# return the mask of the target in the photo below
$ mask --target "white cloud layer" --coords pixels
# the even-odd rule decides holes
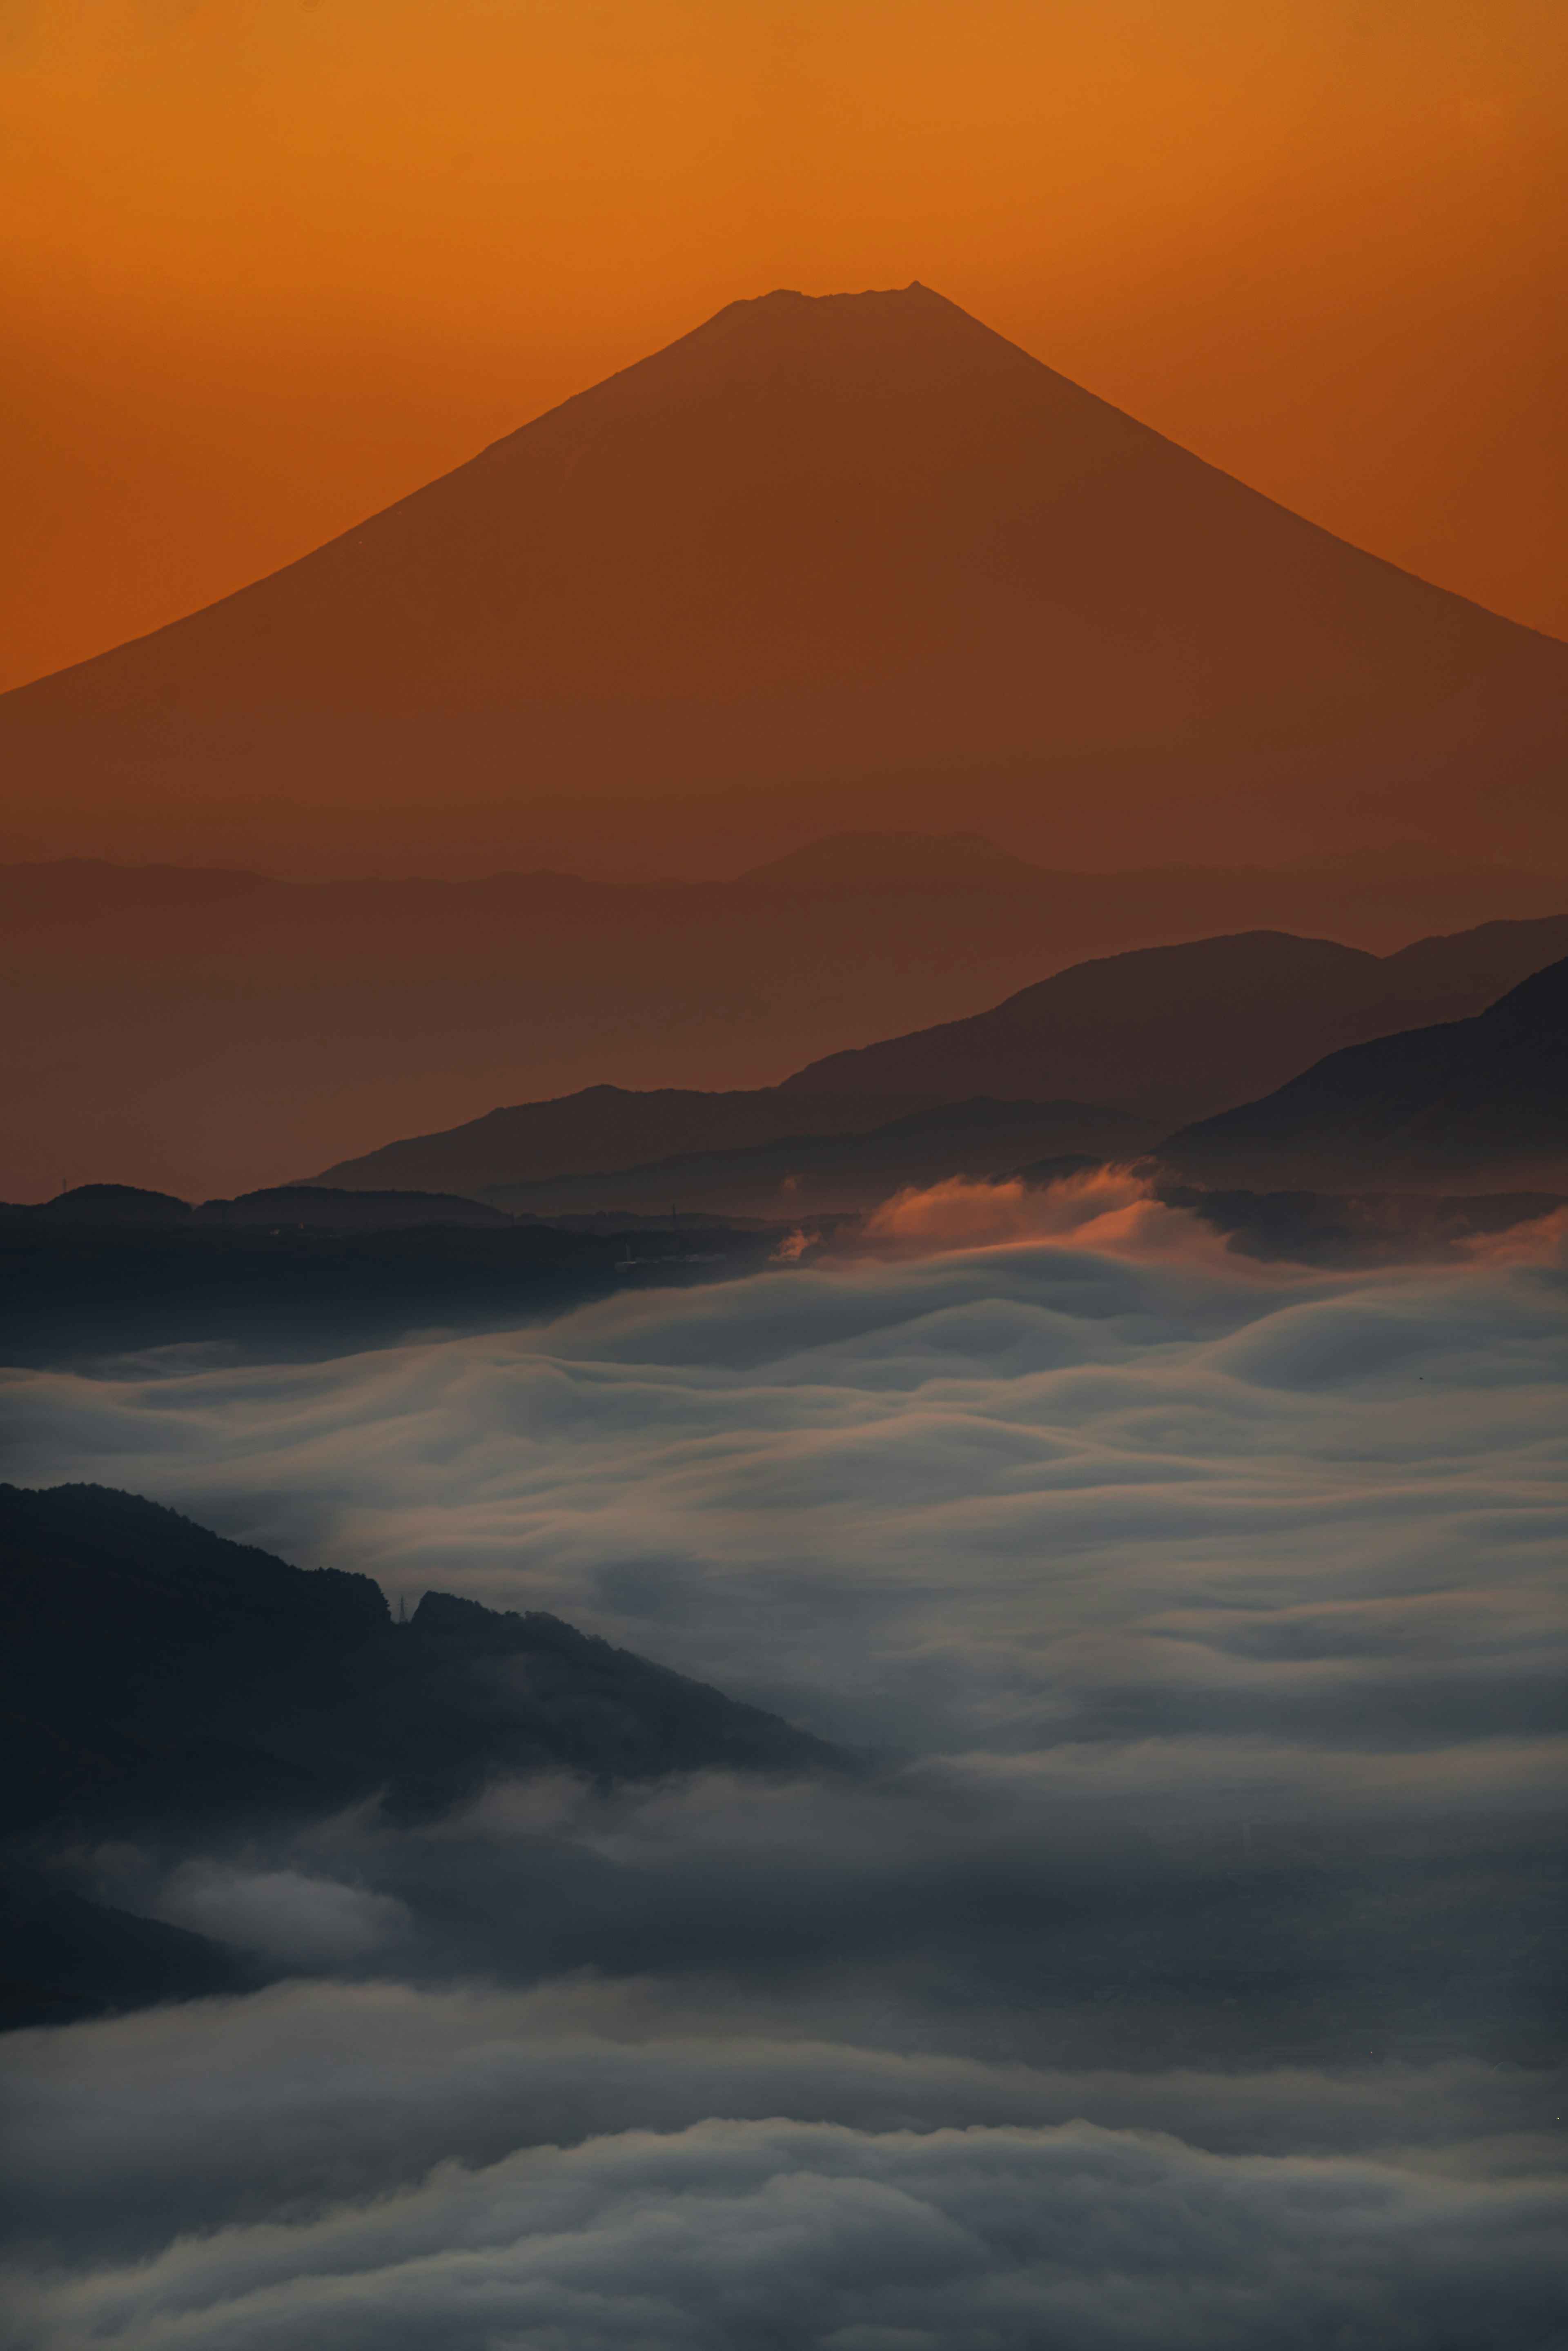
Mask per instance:
[[[1019,1239],[996,1200],[904,1209],[885,1261],[625,1297],[537,1329],[299,1367],[168,1364],[5,1376],[5,1475],[122,1485],[304,1562],[362,1567],[413,1600],[426,1586],[556,1613],[839,1738],[913,1750],[874,1782],[782,1786],[716,1775],[612,1797],[557,1779],[492,1789],[461,1818],[410,1831],[362,1813],[267,1851],[103,1857],[101,1892],[295,1967],[409,1980],[303,1983],[0,2043],[17,2269],[9,2299],[23,2351],[1543,2351],[1562,2341],[1562,2078],[1473,2062],[1283,2067],[1268,2047],[1380,2046],[1502,2017],[1549,1930],[1543,1896],[1513,1924],[1514,1881],[1542,1884],[1564,1773],[1567,1290],[1552,1263],[1503,1254],[1462,1268],[1325,1276],[1234,1260],[1186,1220],[1134,1200]],[[1178,2062],[1185,2001],[1232,2006],[1228,1971],[1287,2021],[1231,2065]],[[983,1248],[915,1258],[961,1209]],[[1497,1908],[1494,1945],[1459,1946]]]

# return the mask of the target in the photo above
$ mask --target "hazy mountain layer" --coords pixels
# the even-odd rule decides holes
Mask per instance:
[[[692,1206],[771,1217],[789,1211],[778,1189],[735,1191],[730,1178],[766,1171],[769,1187],[810,1167],[840,1176],[858,1159],[852,1151],[803,1158],[800,1141],[885,1126],[897,1113],[985,1092],[1002,1101],[1102,1102],[1145,1119],[1145,1128],[1061,1134],[1038,1154],[1127,1152],[1155,1139],[1155,1129],[1235,1102],[1296,1073],[1328,1049],[1427,1018],[1471,1012],[1568,946],[1568,914],[1427,939],[1384,959],[1327,941],[1264,933],[1216,939],[1086,963],[1030,987],[983,1015],[815,1062],[779,1088],[716,1095],[596,1087],[554,1101],[515,1105],[440,1134],[406,1139],[326,1170],[319,1181],[339,1186],[434,1185],[482,1193],[505,1207],[549,1217],[575,1208],[663,1209],[674,1186]],[[776,1143],[776,1159],[655,1170],[654,1163]],[[584,1180],[620,1170],[636,1179],[606,1185]],[[821,1206],[863,1205],[862,1190]]]
[[[824,840],[733,883],[605,884],[543,872],[483,881],[296,884],[241,872],[78,863],[0,869],[0,984],[14,1017],[0,1026],[0,1196],[35,1200],[86,1182],[114,1179],[198,1199],[341,1167],[395,1136],[432,1135],[498,1104],[537,1103],[609,1081],[624,1089],[758,1090],[817,1057],[973,1013],[1085,957],[1265,926],[1385,952],[1422,935],[1568,909],[1568,879],[1434,861],[1320,860],[1280,869],[1176,867],[1092,875],[1034,868],[977,837],[901,834]],[[692,1144],[678,1137],[647,1138],[601,1155],[580,1129],[559,1137],[556,1155],[487,1166],[476,1180],[498,1181],[632,1162]],[[425,1165],[355,1175],[355,1183],[453,1189],[471,1180]],[[672,840],[653,869],[680,861]]]

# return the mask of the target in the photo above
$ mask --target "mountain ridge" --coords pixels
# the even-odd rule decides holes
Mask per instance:
[[[1435,1018],[1469,1013],[1568,945],[1568,914],[1520,925],[1490,924],[1462,934],[1420,940],[1385,957],[1327,941],[1262,930],[1090,959],[1021,990],[987,1012],[810,1063],[784,1081],[786,1092],[942,1090],[959,1084],[999,1090],[1029,1079],[1030,1091],[1079,1091],[1109,1059],[1114,1073],[1102,1076],[1103,1098],[1150,1116],[1183,1120],[1182,1099],[1228,1089],[1232,1102],[1247,1098],[1259,1068],[1275,1070],[1274,1084],[1333,1048],[1309,1042],[1340,1029],[1335,1045],[1363,1042],[1420,1004]]]

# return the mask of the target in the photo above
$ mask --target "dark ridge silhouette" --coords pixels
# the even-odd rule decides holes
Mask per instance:
[[[3,1830],[9,1836],[54,1825],[114,1831],[305,1814],[381,1792],[397,1807],[440,1811],[498,1776],[559,1767],[603,1779],[655,1777],[712,1766],[761,1771],[838,1767],[836,1751],[772,1716],[538,1613],[506,1615],[442,1593],[427,1594],[406,1626],[393,1622],[381,1590],[369,1577],[329,1569],[301,1570],[131,1494],[83,1484],[40,1490],[0,1486],[0,1590],[5,1637],[0,1679],[6,1746]]]
[[[1205,1186],[1344,1188],[1374,1186],[1447,1192],[1461,1187],[1568,1189],[1568,958],[1536,973],[1476,1018],[1394,1034],[1332,1054],[1267,1097],[1181,1130],[1160,1147],[1160,1162],[1175,1175]]]
[[[47,1201],[29,1205],[0,1203],[0,1221],[26,1221],[36,1228],[102,1227],[139,1224],[178,1225],[190,1219],[190,1204],[170,1195],[127,1185],[109,1183],[70,1186]]]
[[[741,1151],[687,1154],[638,1167],[494,1186],[487,1196],[502,1207],[539,1216],[609,1207],[632,1213],[667,1203],[693,1213],[762,1218],[834,1215],[873,1208],[907,1185],[926,1185],[957,1176],[998,1176],[1050,1153],[1135,1159],[1158,1141],[1161,1124],[1124,1112],[1074,1101],[1020,1102],[977,1098],[923,1110],[861,1134],[796,1134]]]
[[[1317,860],[1277,868],[1159,866],[1109,874],[1044,871],[987,843],[902,832],[824,840],[735,882],[603,883],[547,871],[467,882],[287,883],[259,874],[75,862],[0,868],[0,990],[13,1017],[0,1024],[0,1196],[38,1201],[68,1175],[103,1174],[196,1200],[341,1168],[390,1138],[449,1130],[486,1106],[561,1099],[608,1080],[626,1089],[758,1091],[823,1054],[973,1014],[1087,957],[1266,927],[1385,953],[1422,935],[1568,910],[1568,879],[1431,858]],[[603,1156],[587,1134],[562,1134],[554,1155],[487,1169],[486,1182],[638,1162],[686,1147],[727,1147],[767,1138],[758,1132],[640,1137]],[[470,1188],[434,1165],[352,1177],[355,1187]],[[814,1118],[821,1133],[850,1112]]]
[[[322,861],[482,859],[645,872],[671,861],[714,874],[773,855],[809,829],[978,825],[1069,862],[1103,861],[1133,836],[1159,854],[1269,857],[1412,836],[1461,853],[1561,858],[1568,850],[1568,648],[1438,590],[1309,524],[1073,384],[919,284],[818,299],[788,290],[734,303],[675,343],[559,407],[289,567],[184,620],[0,699],[13,855],[57,855],[88,840],[107,853],[265,860],[304,840]]]
[[[1478,1011],[1501,991],[1568,949],[1568,914],[1532,922],[1493,923],[1454,937],[1428,938],[1383,958],[1336,944],[1264,931],[1145,950],[1080,965],[1021,991],[987,1013],[824,1059],[794,1074],[784,1088],[817,1098],[835,1089],[877,1095],[901,1090],[939,1098],[980,1089],[999,1094],[1073,1094],[1175,1122],[1225,1108],[1281,1081],[1329,1050],[1412,1025]]]
[[[601,1084],[562,1098],[501,1108],[441,1134],[409,1138],[324,1171],[320,1180],[355,1188],[384,1176],[393,1181],[442,1183],[471,1192],[530,1179],[572,1178],[635,1166],[683,1154],[738,1150],[809,1131],[818,1134],[862,1133],[927,1104],[925,1094],[861,1097],[842,1092],[804,1096],[773,1088],[716,1093],[664,1088],[643,1092]]]

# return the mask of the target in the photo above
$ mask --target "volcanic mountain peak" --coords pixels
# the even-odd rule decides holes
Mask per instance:
[[[1406,836],[1412,806],[1435,847],[1562,854],[1568,649],[1432,588],[1301,520],[1054,372],[926,287],[846,296],[776,293],[732,306],[663,350],[577,396],[277,574],[132,644],[0,698],[0,758],[11,776],[10,855],[98,852],[271,862],[283,840],[308,839],[321,860],[453,861],[724,873],[766,854],[791,829],[972,826],[1075,865],[1117,855],[1265,857]]]
[[[915,281],[905,287],[812,295],[787,287],[731,302],[694,330],[625,371],[622,379],[675,366],[728,371],[759,363],[770,366],[893,357],[915,363],[946,344],[953,352],[1009,352],[1030,369],[1040,364],[953,301]],[[1094,398],[1057,375],[1053,380],[1082,402]]]
[[[862,339],[869,333],[893,331],[905,335],[935,332],[988,334],[991,331],[949,299],[913,279],[907,287],[812,295],[797,288],[779,287],[758,296],[738,298],[720,309],[680,342],[737,335],[775,349],[827,333]]]

